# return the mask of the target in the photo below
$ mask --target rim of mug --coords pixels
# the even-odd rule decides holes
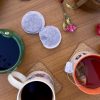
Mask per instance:
[[[56,99],[55,95],[55,91],[54,86],[50,83],[46,81],[48,80],[38,77],[37,76],[35,80],[35,78],[31,80],[27,81],[24,83],[23,84],[22,88],[19,89],[17,97],[17,100],[21,100],[21,94],[24,87],[25,86],[30,83],[33,82],[37,82],[35,81],[41,82],[45,84],[51,89],[52,93],[52,100],[56,100],[55,97]],[[50,84],[51,84],[51,85],[50,86]]]
[[[75,76],[76,76],[75,73],[76,68],[80,61],[87,57],[92,56],[100,57],[100,55],[96,54],[90,54],[86,55],[79,59],[74,66],[73,78],[76,86],[82,91],[87,94],[96,95],[96,94],[100,94],[100,87],[94,89],[88,88],[84,86],[81,85]]]
[[[16,70],[16,69],[18,66],[18,64],[19,66],[22,60],[22,58],[24,54],[24,43],[20,36],[16,34],[17,33],[8,29],[0,29],[1,34],[6,37],[7,36],[3,33],[8,32],[9,32],[9,36],[7,37],[12,37],[16,42],[19,48],[19,53],[20,51],[18,59],[14,65],[12,67],[5,70],[1,70],[0,73],[9,73],[15,70]]]
[[[33,72],[32,72],[28,75],[27,80],[31,75],[35,74],[40,73],[46,74],[48,77],[49,75],[49,77],[52,81],[53,82],[53,80],[51,76],[46,72],[44,71],[38,70]],[[54,86],[54,83],[52,83],[53,84]]]

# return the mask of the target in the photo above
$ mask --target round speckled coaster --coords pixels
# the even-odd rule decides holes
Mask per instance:
[[[46,26],[44,29],[39,32],[40,39],[44,47],[50,49],[56,48],[60,43],[61,41],[61,34],[58,28],[54,26]]]
[[[45,28],[45,21],[43,16],[40,12],[34,11],[30,11],[28,12],[23,16],[21,24],[22,28],[26,33],[31,34],[35,34],[39,33],[39,36],[42,43],[44,47],[48,49],[52,49],[58,47],[59,43],[60,44],[62,37],[60,31],[57,27],[53,26],[46,26]]]
[[[23,17],[21,23],[22,29],[27,33],[34,34],[38,33],[43,29],[45,25],[45,21],[43,15],[40,13],[36,11],[30,11],[26,13]]]
[[[49,74],[52,78],[54,82],[54,83],[55,87],[54,85],[56,94],[60,92],[62,88],[62,86],[58,81],[52,74],[48,69],[43,63],[40,62],[38,63],[31,68],[27,73],[27,75],[32,72],[35,71],[43,71]]]

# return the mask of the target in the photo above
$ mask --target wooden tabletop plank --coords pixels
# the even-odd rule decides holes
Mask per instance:
[[[73,10],[67,9],[67,13],[70,17],[71,15],[72,20],[78,27],[77,31],[74,33],[63,32],[62,25],[64,19],[63,17],[63,13],[62,8],[58,0],[32,0],[28,1],[16,0],[0,0],[0,28],[7,28],[12,30],[18,33],[22,38],[25,44],[25,52],[22,63],[19,67],[18,70],[24,73],[25,72],[31,68],[34,64],[40,61],[41,61],[46,64],[51,71],[54,75],[62,84],[64,88],[63,89],[59,95],[57,96],[57,100],[71,100],[75,99],[80,100],[88,100],[90,99],[95,100],[99,99],[100,96],[95,96],[97,97],[91,96],[89,96],[79,91],[74,85],[70,83],[66,77],[66,75],[63,70],[64,70],[64,67],[65,63],[69,58],[74,51],[77,46],[80,42],[84,42],[93,48],[99,51],[100,39],[100,37],[96,36],[95,29],[95,25],[100,22],[99,17],[100,13],[98,12],[92,12],[94,13],[87,12],[81,9]],[[60,30],[62,35],[62,41],[59,47],[55,49],[51,50],[45,49],[42,45],[39,38],[38,34],[36,35],[29,35],[24,32],[21,27],[21,20],[23,15],[30,10],[35,10],[41,12],[44,16],[46,21],[46,25],[53,25],[57,26]],[[0,75],[0,99],[3,100],[14,100],[16,97],[17,93],[17,89],[13,88],[8,82],[7,79],[7,75]]]

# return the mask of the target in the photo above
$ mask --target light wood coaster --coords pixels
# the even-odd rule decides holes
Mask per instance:
[[[52,74],[48,69],[43,63],[40,62],[38,63],[31,68],[27,73],[28,74],[34,71],[43,71],[49,74],[52,78],[54,82],[54,85],[56,94],[59,93],[62,87],[60,83],[58,81]]]

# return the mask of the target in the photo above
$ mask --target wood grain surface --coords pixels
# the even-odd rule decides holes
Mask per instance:
[[[0,0],[0,28],[7,28],[17,32],[22,38],[24,40],[25,46],[25,53],[23,59],[22,64],[19,66],[18,71],[25,73],[35,64],[40,61],[44,63],[57,79],[58,80],[59,80],[63,87],[62,91],[57,95],[57,100],[99,100],[100,96],[99,95],[95,96],[87,95],[77,89],[77,87],[70,83],[66,76],[64,72],[64,67],[66,62],[72,54],[77,46],[80,42],[84,42],[94,49],[100,51],[100,37],[96,36],[95,29],[96,24],[100,22],[100,13],[98,12],[88,12],[80,9],[76,10],[72,10],[68,9],[67,11],[68,15],[72,17],[73,22],[78,26],[78,30],[74,33],[67,33],[62,30],[63,17],[63,13],[62,8],[58,0],[31,0],[27,1],[15,0]],[[26,12],[31,10],[33,10],[40,11],[44,16],[46,21],[46,25],[53,25],[57,26],[60,30],[62,35],[62,41],[59,47],[55,49],[51,50],[45,49],[42,45],[39,39],[39,35],[29,35],[24,32],[21,27],[21,21],[22,17]],[[16,97],[18,90],[14,88],[8,83],[7,78],[7,74],[3,74],[5,75],[0,75],[0,100],[16,100]]]

